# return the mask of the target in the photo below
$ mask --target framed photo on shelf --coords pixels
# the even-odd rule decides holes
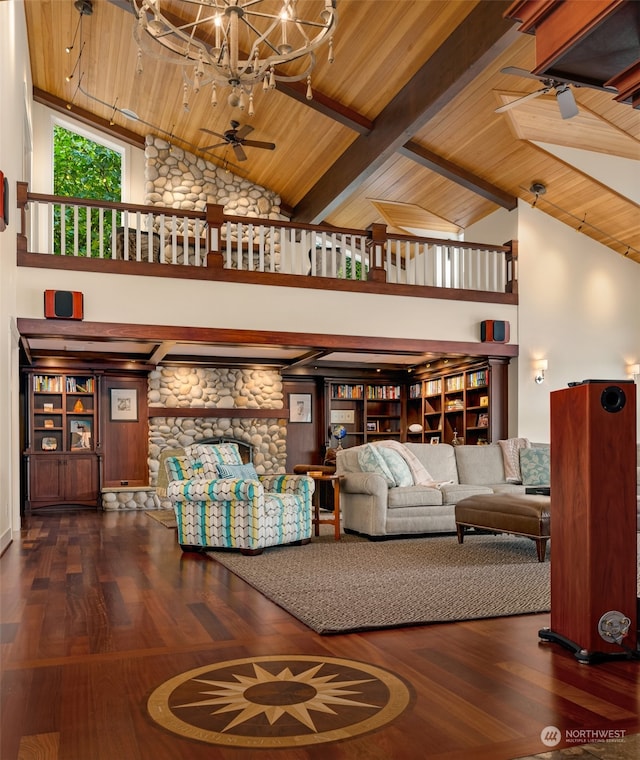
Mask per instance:
[[[77,419],[79,420],[72,419],[69,423],[71,438],[70,448],[73,450],[90,450],[92,446],[91,440],[92,432],[91,420]]]
[[[57,443],[57,439],[54,437],[44,437],[41,443],[41,447],[43,451],[52,451],[57,450],[58,446]]]
[[[289,423],[312,423],[312,398],[311,394],[305,393],[299,394],[291,393],[289,396]]]
[[[110,392],[110,421],[138,421],[138,401],[136,389],[112,388]]]
[[[479,402],[479,406],[484,407],[488,407],[489,403],[489,397],[485,395],[484,396],[480,396]]]
[[[366,431],[369,432],[378,432],[379,428],[378,422],[377,420],[375,421],[370,421],[366,422]]]
[[[489,417],[488,413],[481,413],[478,415],[477,422],[477,427],[488,427],[489,421]]]
[[[48,402],[44,402],[46,403],[43,403],[43,411],[46,412],[53,412],[54,407],[53,403]]]
[[[440,437],[439,435],[435,435],[430,437],[430,444],[435,445],[439,444],[440,442]]]

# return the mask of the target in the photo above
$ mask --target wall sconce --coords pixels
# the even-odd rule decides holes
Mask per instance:
[[[533,366],[535,371],[534,378],[536,383],[539,384],[543,383],[545,378],[545,372],[548,368],[548,360],[544,359],[540,359],[533,362]]]
[[[633,377],[634,382],[637,382],[640,375],[640,363],[632,364],[626,366],[627,374]]]

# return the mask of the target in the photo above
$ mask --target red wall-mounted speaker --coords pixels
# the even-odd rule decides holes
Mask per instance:
[[[485,320],[481,322],[481,342],[490,342],[505,343],[509,341],[510,335],[510,326],[509,322],[501,320]]]
[[[44,312],[46,318],[55,319],[67,319],[82,320],[84,315],[83,312],[83,293],[76,291],[45,290],[44,295]]]

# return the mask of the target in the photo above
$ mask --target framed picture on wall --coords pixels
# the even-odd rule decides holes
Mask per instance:
[[[138,398],[136,389],[112,388],[110,392],[110,421],[138,421]]]
[[[291,393],[289,396],[289,423],[312,423],[312,417],[311,394],[306,393],[300,394]]]

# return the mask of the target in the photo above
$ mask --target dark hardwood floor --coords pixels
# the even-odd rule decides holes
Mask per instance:
[[[0,560],[1,600],[0,650],[2,657],[1,760],[186,760],[244,758],[414,760],[507,760],[549,751],[540,740],[542,728],[552,725],[564,730],[620,730],[628,735],[640,732],[640,662],[624,661],[584,666],[556,645],[538,643],[537,631],[549,622],[547,614],[331,636],[318,636],[217,563],[214,556],[182,555],[172,531],[142,513],[113,514],[80,510],[29,517],[19,540],[11,545]],[[183,672],[215,662],[267,655],[306,655],[352,659],[389,670],[408,683],[412,695],[408,707],[389,724],[369,733],[328,744],[288,749],[243,749],[213,745],[176,735],[154,723],[147,711],[148,696],[163,682]]]

